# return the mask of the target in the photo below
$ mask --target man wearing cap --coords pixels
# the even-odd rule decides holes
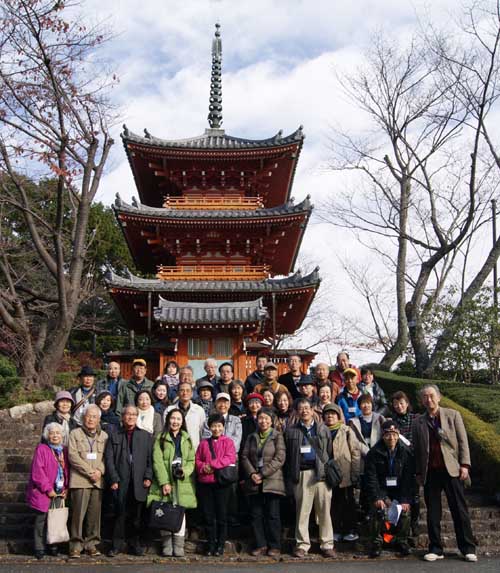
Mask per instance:
[[[274,394],[285,391],[288,389],[283,385],[278,382],[278,370],[276,365],[272,362],[267,362],[264,368],[264,378],[262,382],[255,387],[255,392],[262,394],[266,390],[270,390]]]
[[[296,506],[296,524],[295,535],[297,543],[294,552],[294,556],[300,558],[304,557],[310,549],[309,522],[310,514],[314,506],[316,517],[319,528],[320,548],[323,555],[329,558],[335,558],[333,531],[330,511],[332,491],[325,481],[325,464],[331,456],[332,446],[330,432],[324,424],[315,422],[311,404],[307,399],[303,398],[297,402],[298,422],[288,427],[285,434],[286,452],[285,475],[293,487]]]
[[[111,395],[115,404],[117,400],[119,388],[121,384],[125,384],[127,382],[120,376],[120,364],[112,360],[108,365],[106,378],[98,381],[96,387],[96,393],[97,395],[104,391],[108,391]]]
[[[78,426],[82,426],[82,418],[83,412],[88,405],[94,403],[96,397],[95,372],[91,366],[85,365],[81,369],[78,375],[80,385],[69,390],[74,402],[72,415]]]
[[[238,417],[229,414],[230,403],[231,403],[230,395],[226,393],[220,393],[216,396],[215,405],[216,412],[222,415],[225,421],[224,426],[224,435],[230,438],[233,442],[236,452],[238,453],[241,445],[242,435],[242,428],[241,421]],[[203,431],[203,438],[209,438],[212,434],[207,424],[205,423]]]
[[[412,431],[415,457],[417,482],[424,487],[424,495],[427,508],[427,522],[429,541],[429,550],[423,559],[427,561],[436,561],[444,558],[441,536],[441,526],[442,508],[441,497],[444,489],[453,520],[457,544],[466,562],[477,562],[475,543],[464,493],[464,483],[469,480],[470,456],[467,435],[460,412],[440,406],[441,395],[438,386],[429,383],[421,389],[420,396],[426,412],[415,420]]]
[[[307,376],[301,372],[301,368],[302,364],[302,360],[300,356],[296,354],[289,355],[288,362],[289,372],[280,376],[278,382],[286,388],[294,400],[301,397],[298,387],[298,382]]]
[[[389,419],[382,424],[382,438],[370,449],[365,462],[365,485],[367,498],[370,505],[370,522],[371,542],[370,557],[379,557],[384,542],[390,543],[403,555],[409,555],[408,536],[410,528],[410,504],[412,500],[414,467],[414,460],[411,452],[399,439],[399,430],[394,421]],[[397,513],[401,509],[399,519]]]
[[[69,391],[58,391],[55,397],[54,403],[55,411],[45,417],[42,429],[42,437],[43,435],[43,429],[49,424],[54,422],[60,424],[63,428],[63,445],[68,446],[69,440],[69,432],[79,426],[71,416],[71,411],[74,405],[74,401],[73,397]],[[42,442],[44,442],[43,437],[42,438]]]
[[[120,416],[125,405],[135,405],[135,395],[140,391],[145,390],[152,392],[154,383],[146,377],[147,364],[145,360],[141,358],[138,358],[133,360],[133,373],[132,378],[128,381],[123,383],[119,386],[116,407],[116,413]]]
[[[357,383],[357,374],[356,370],[350,368],[346,368],[343,373],[345,382],[345,386],[337,398],[337,402],[343,411],[346,423],[348,423],[351,419],[361,415],[361,411],[358,405],[358,398],[360,397],[361,393]]]
[[[256,386],[262,382],[264,378],[264,368],[268,361],[266,354],[259,354],[256,358],[256,370],[250,374],[247,378],[245,382],[245,388],[248,395],[253,392]]]
[[[346,351],[342,351],[338,353],[336,360],[336,366],[334,370],[330,373],[330,380],[337,385],[342,390],[345,384],[344,371],[347,369],[353,369],[356,373],[356,383],[359,383],[361,380],[361,374],[359,369],[354,365],[350,363],[349,355]]]
[[[220,379],[217,375],[217,361],[213,358],[206,359],[204,364],[204,368],[206,375],[196,380],[196,388],[199,389],[201,382],[209,382],[214,390],[213,393],[215,396],[215,389]]]
[[[174,409],[178,409],[183,412],[185,419],[187,431],[191,439],[194,449],[196,450],[200,442],[205,424],[205,414],[203,408],[193,402],[193,387],[189,381],[180,381],[178,387],[178,400],[175,404],[168,406],[164,413],[163,418],[164,423],[168,412]]]

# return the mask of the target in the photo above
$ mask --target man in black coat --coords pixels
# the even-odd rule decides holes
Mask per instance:
[[[106,446],[105,454],[106,476],[114,497],[115,518],[111,550],[107,555],[114,558],[123,548],[127,539],[130,544],[132,553],[136,555],[144,555],[145,551],[140,542],[140,534],[142,527],[142,516],[149,488],[153,479],[152,458],[152,437],[148,432],[136,427],[138,411],[135,406],[127,405],[122,412],[122,427],[116,432],[110,434]]]
[[[300,356],[296,355],[291,355],[288,359],[289,372],[278,377],[278,383],[286,387],[294,400],[302,397],[298,387],[300,381],[311,378],[307,375],[302,373],[301,369],[302,365],[302,360]]]
[[[399,428],[393,420],[389,419],[383,423],[382,428],[383,437],[372,448],[368,453],[365,462],[365,482],[366,494],[371,510],[370,520],[371,544],[370,556],[379,557],[384,542],[390,543],[403,555],[409,555],[408,537],[410,526],[410,506],[414,489],[414,461],[412,451],[399,440]],[[402,509],[397,523],[389,511],[393,501],[397,501],[397,505]]]

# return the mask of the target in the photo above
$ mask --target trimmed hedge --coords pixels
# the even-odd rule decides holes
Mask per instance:
[[[471,386],[464,389],[464,385],[455,382],[417,379],[380,371],[376,371],[375,376],[389,398],[391,394],[397,391],[403,391],[407,394],[414,405],[421,410],[417,395],[418,391],[426,384],[435,383],[439,386],[443,395],[441,402],[442,406],[452,408],[460,412],[467,430],[471,455],[472,469],[472,481],[481,483],[489,493],[496,493],[500,489],[498,477],[500,473],[500,439],[492,424],[482,420],[472,411],[448,397],[455,392],[460,395],[462,390],[465,396],[468,391],[471,404],[475,407],[473,400],[475,394],[470,392]],[[496,388],[482,388],[483,391],[493,390],[497,394]],[[472,385],[472,390],[477,390],[476,386]],[[494,402],[491,398],[488,402]]]

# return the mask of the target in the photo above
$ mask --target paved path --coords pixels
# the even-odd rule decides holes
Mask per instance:
[[[132,573],[165,573],[166,570],[179,573],[189,566],[189,573],[331,573],[333,568],[346,573],[370,573],[374,571],[393,573],[400,573],[403,569],[405,573],[439,572],[468,573],[472,571],[479,573],[498,573],[500,569],[500,557],[482,558],[475,564],[467,563],[455,557],[449,557],[442,561],[434,563],[427,563],[415,557],[402,559],[358,560],[339,560],[337,567],[334,562],[326,560],[305,562],[291,561],[272,563],[221,561],[211,564],[205,561],[199,563],[162,560],[156,564],[133,558],[128,562],[122,558],[119,563],[107,559],[97,563],[87,560],[78,562],[62,560],[46,560],[40,562],[12,557],[0,557],[0,573],[105,573],[109,572]]]

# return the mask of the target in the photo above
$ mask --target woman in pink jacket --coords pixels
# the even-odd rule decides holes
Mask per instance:
[[[59,496],[65,498],[67,494],[69,481],[69,469],[67,448],[63,444],[63,427],[54,421],[45,427],[43,433],[43,438],[45,442],[40,444],[36,447],[32,463],[30,476],[26,492],[26,503],[36,511],[34,526],[34,553],[37,559],[43,559],[46,551],[45,542],[47,513],[53,499]],[[47,547],[49,555],[57,555],[58,551],[57,545],[52,545]]]
[[[230,485],[222,485],[217,482],[214,471],[236,464],[236,453],[233,441],[224,435],[224,427],[225,421],[223,416],[219,414],[214,414],[208,417],[208,426],[212,434],[210,438],[202,440],[198,447],[195,458],[195,462],[199,485],[198,492],[206,525],[208,541],[207,555],[223,556],[225,542],[227,534],[227,504],[230,489]]]

